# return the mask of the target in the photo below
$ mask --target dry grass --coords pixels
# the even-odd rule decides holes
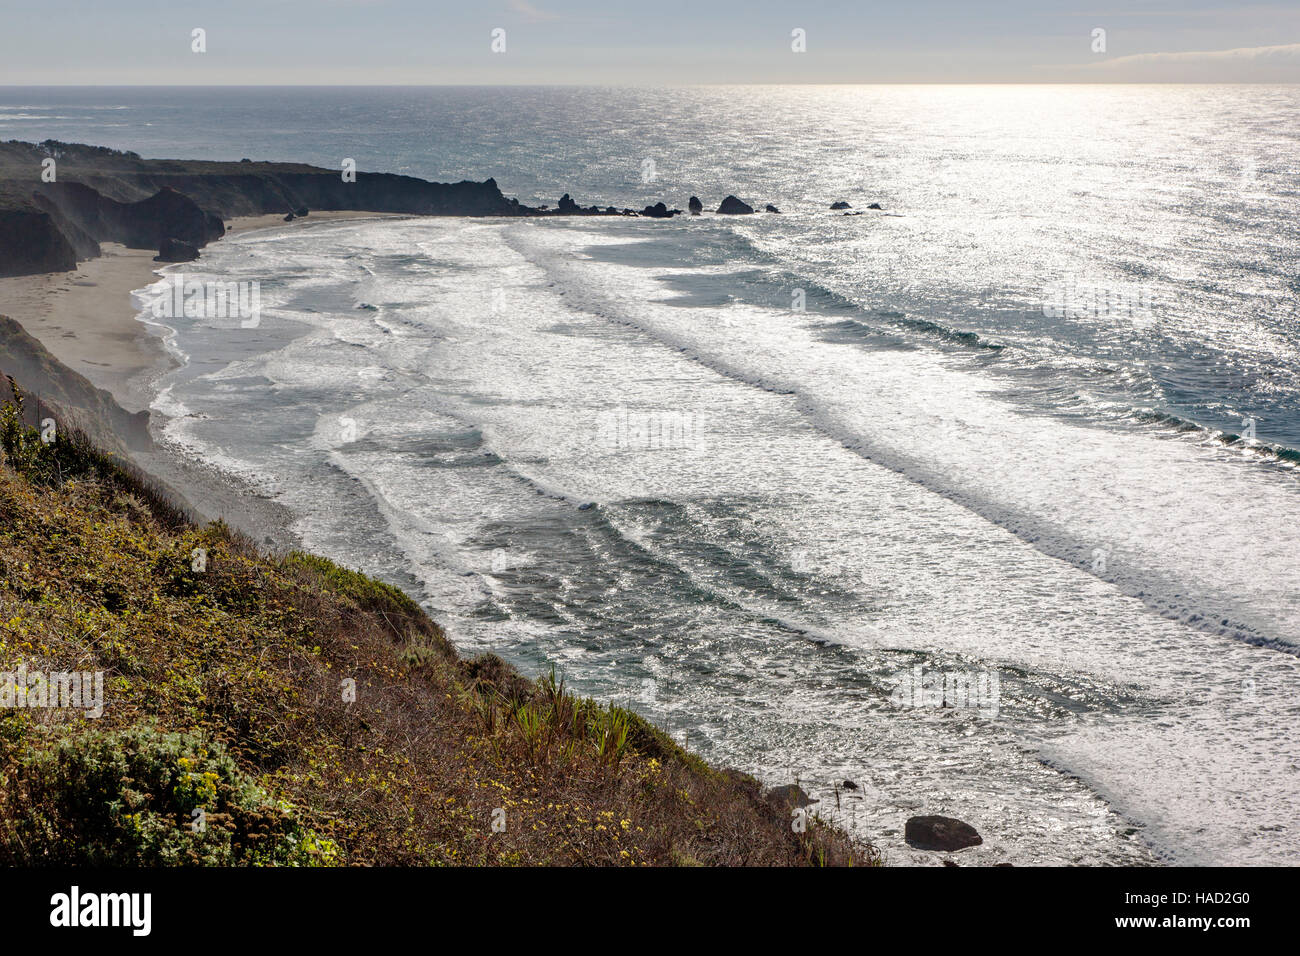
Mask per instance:
[[[879,861],[875,851],[814,820],[802,834],[766,803],[756,780],[710,767],[633,713],[574,697],[555,674],[529,681],[493,655],[462,661],[437,625],[397,589],[307,554],[272,560],[221,524],[193,527],[132,476],[74,440],[44,447],[10,415],[7,419],[0,475],[0,669],[104,670],[107,710],[97,721],[67,709],[0,709],[0,863],[219,862],[417,865],[868,865]],[[195,807],[208,811],[206,832],[190,833]],[[198,766],[212,782],[206,789],[187,786]],[[195,550],[207,552],[204,569],[194,570]]]

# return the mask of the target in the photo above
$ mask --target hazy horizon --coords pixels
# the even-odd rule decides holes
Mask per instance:
[[[0,89],[173,89],[378,89],[509,88],[532,89],[538,88],[577,89],[683,89],[696,88],[816,86],[837,87],[902,87],[1055,86],[1068,87],[1143,86],[1298,86],[1300,80],[1290,81],[1135,81],[961,81],[765,82],[667,83],[545,83],[386,83],[382,84],[350,83],[213,83],[197,84],[119,83],[62,83],[0,84]]]
[[[244,0],[180,2],[160,12],[156,3],[124,0],[110,9],[82,0],[55,0],[6,10],[6,31],[0,38],[0,86],[273,86],[609,85],[618,86],[817,84],[1264,83],[1300,83],[1300,4],[1256,3],[1236,7],[1208,0],[1152,0],[1139,10],[1083,9],[1072,0],[1011,0],[990,8],[946,0],[917,0],[903,8],[858,7],[835,0],[812,4],[719,2],[705,6],[674,1],[612,9],[589,0],[509,1],[476,7],[411,0]]]

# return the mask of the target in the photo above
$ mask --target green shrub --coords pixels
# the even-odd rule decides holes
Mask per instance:
[[[5,829],[0,830],[0,860],[9,865],[159,866],[163,865],[328,865],[337,861],[338,849],[299,824],[290,805],[272,800],[241,774],[224,749],[195,734],[162,733],[149,726],[111,733],[88,730],[64,736],[55,746],[19,747],[5,762]]]
[[[325,558],[299,551],[293,551],[282,560],[283,569],[309,573],[318,579],[322,587],[334,594],[350,599],[364,610],[396,612],[423,619],[424,613],[414,601],[398,588],[378,581],[359,572],[344,568]]]
[[[184,508],[174,502],[166,491],[133,466],[99,450],[84,433],[76,429],[58,428],[50,442],[43,441],[38,430],[27,425],[22,418],[23,400],[15,389],[18,405],[6,400],[0,408],[0,449],[8,466],[33,485],[56,488],[68,480],[86,477],[103,480],[122,497],[140,502],[152,517],[167,528],[187,527],[190,517]]]

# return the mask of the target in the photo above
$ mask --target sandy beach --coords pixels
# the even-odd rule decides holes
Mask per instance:
[[[14,318],[61,362],[112,394],[119,404],[133,412],[149,407],[149,383],[175,365],[158,337],[137,319],[137,309],[131,293],[158,280],[157,272],[168,264],[153,262],[154,251],[128,248],[115,243],[102,243],[102,257],[79,263],[75,271],[0,278],[0,313]],[[242,217],[227,221],[227,236],[272,227],[290,228],[330,219],[376,218],[387,214],[349,211],[324,211],[285,224],[281,215]]]
[[[115,243],[104,243],[102,257],[79,263],[76,271],[0,278],[0,312],[15,319],[63,364],[87,377],[93,384],[110,392],[124,408],[135,412],[147,407],[148,398],[138,385],[139,381],[170,367],[172,362],[159,339],[148,334],[145,326],[136,319],[136,309],[131,292],[157,280],[154,271],[163,264],[153,262],[153,251],[129,249]]]
[[[166,263],[153,262],[153,250],[130,249],[115,243],[103,243],[101,257],[79,263],[75,271],[0,278],[0,313],[16,320],[61,362],[111,393],[120,406],[134,412],[150,407],[151,382],[177,365],[159,338],[139,318],[132,292],[152,284]],[[298,545],[288,526],[288,515],[272,502],[257,498],[250,490],[205,463],[172,453],[164,440],[154,452],[134,454],[136,463],[177,492],[195,512],[206,518],[223,518],[267,547],[281,550]],[[380,218],[389,214],[351,211],[324,211],[287,223],[280,214],[236,218],[228,221],[226,237],[264,228],[295,228],[326,220]],[[150,431],[160,438],[162,422],[155,411]]]
[[[327,211],[312,211],[308,217],[295,219],[292,223],[286,223],[281,214],[270,214],[257,216],[237,217],[226,221],[227,236],[264,228],[301,226],[320,221],[331,220],[392,218],[406,218],[405,214],[343,210]]]

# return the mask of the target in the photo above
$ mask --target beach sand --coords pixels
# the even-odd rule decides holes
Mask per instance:
[[[0,313],[16,320],[63,364],[85,376],[91,383],[110,392],[119,404],[132,412],[148,408],[153,396],[150,387],[157,377],[176,367],[176,360],[166,350],[158,333],[137,319],[137,305],[131,293],[158,281],[158,271],[168,264],[153,262],[154,251],[130,249],[114,243],[101,243],[102,257],[79,263],[75,271],[0,278]],[[299,545],[289,526],[289,514],[273,502],[258,498],[240,483],[162,440],[154,452],[133,455],[138,465],[177,493],[200,518],[222,518],[265,547],[279,551]],[[265,228],[291,228],[325,220],[382,218],[390,214],[349,211],[316,212],[287,224],[279,214],[237,218],[227,222],[227,236]],[[164,422],[155,410],[150,431],[160,440]]]
[[[176,366],[159,337],[139,321],[131,292],[154,283],[165,263],[156,263],[150,250],[129,249],[114,243],[102,243],[103,256],[80,263],[75,271],[0,278],[0,313],[14,318],[61,362],[88,378],[93,384],[110,392],[123,408],[136,412],[149,406],[151,380]],[[256,229],[275,227],[288,228],[331,219],[379,218],[386,214],[342,211],[314,213],[286,224],[280,214],[237,218],[227,222],[228,236]]]
[[[350,210],[337,211],[312,211],[308,217],[296,219],[291,223],[284,223],[282,214],[270,214],[258,216],[239,217],[226,221],[227,236],[256,229],[276,227],[292,227],[306,225],[324,220],[372,219],[387,218],[412,218],[409,214],[356,211]]]
[[[142,380],[171,368],[173,363],[158,337],[148,334],[145,326],[137,320],[131,292],[157,280],[154,270],[163,264],[152,262],[154,253],[105,242],[102,257],[79,263],[76,271],[0,278],[0,313],[17,320],[27,332],[39,340],[60,362],[89,379],[93,384],[110,392],[124,408],[136,412],[148,406]]]

